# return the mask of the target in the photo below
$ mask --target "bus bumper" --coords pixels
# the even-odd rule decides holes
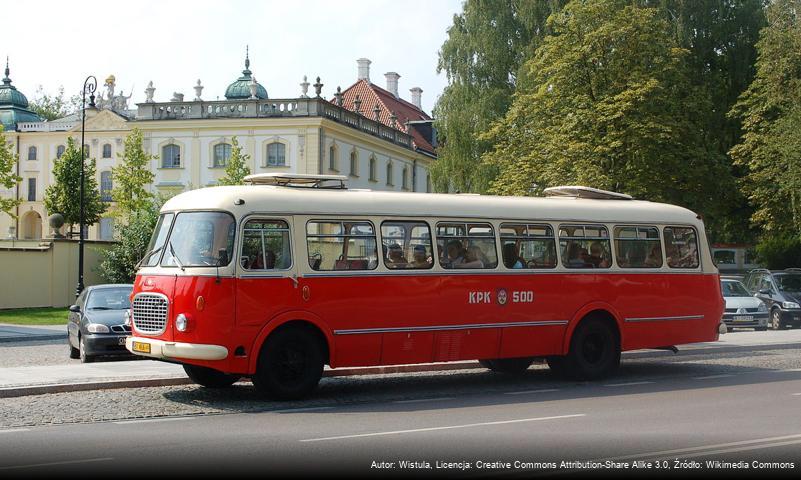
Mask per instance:
[[[178,360],[182,359],[203,360],[222,360],[228,357],[228,348],[217,345],[170,342],[149,338],[137,337],[130,336],[126,338],[125,346],[127,350],[134,354],[159,359]]]

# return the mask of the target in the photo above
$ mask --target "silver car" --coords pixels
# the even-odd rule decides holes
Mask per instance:
[[[735,328],[753,328],[758,331],[762,331],[767,330],[769,314],[768,309],[763,301],[750,294],[743,284],[739,281],[734,279],[721,278],[721,285],[722,292],[725,302],[725,312],[723,316],[723,321],[726,325],[729,331]]]

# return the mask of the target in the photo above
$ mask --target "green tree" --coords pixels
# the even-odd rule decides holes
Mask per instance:
[[[432,180],[436,191],[484,192],[497,172],[492,165],[480,162],[481,155],[493,146],[477,136],[489,128],[492,122],[502,117],[509,107],[517,81],[518,70],[523,62],[530,57],[547,32],[546,21],[551,13],[559,10],[566,0],[517,1],[513,0],[466,0],[461,13],[454,16],[452,26],[447,29],[448,36],[439,53],[438,72],[445,71],[449,82],[434,109],[437,131],[441,146],[438,150],[438,160],[432,167]]]
[[[249,155],[243,154],[240,147],[236,136],[233,136],[232,143],[231,154],[226,164],[224,176],[219,179],[217,185],[242,185],[244,178],[252,173],[246,163],[249,159]]]
[[[743,187],[755,210],[751,220],[773,234],[801,235],[801,54],[801,3],[797,0],[776,0],[767,8],[768,26],[762,30],[757,47],[759,54],[756,66],[756,77],[729,114],[742,122],[744,132],[740,143],[731,149],[731,155],[735,162],[748,170],[743,182]]]
[[[18,161],[18,155],[14,152],[13,145],[7,142],[4,132],[4,127],[0,123],[0,186],[6,189],[10,189],[16,186],[23,179],[14,173],[14,167]],[[12,210],[22,202],[19,198],[10,198],[0,197],[0,213],[5,213],[13,217]]]
[[[64,86],[60,86],[57,95],[52,96],[46,93],[41,85],[39,85],[34,97],[29,103],[29,108],[45,120],[50,121],[58,119],[80,110],[81,102],[81,97],[78,95],[74,95],[68,98],[65,98]]]
[[[153,194],[147,190],[146,186],[154,181],[155,176],[150,168],[150,161],[159,157],[150,154],[145,151],[143,145],[143,134],[138,128],[134,128],[125,140],[122,155],[118,154],[121,160],[120,164],[112,169],[113,186],[112,198],[117,208],[116,213],[118,217],[124,218],[137,211],[147,208],[152,204]]]
[[[81,162],[84,161],[84,220],[86,225],[96,224],[106,210],[106,204],[102,202],[96,179],[96,163],[94,159],[85,160],[81,152],[72,138],[68,137],[65,151],[61,157],[54,160],[53,169],[54,182],[45,190],[44,204],[47,211],[51,213],[59,213],[64,216],[65,223],[71,226],[80,223],[80,178]]]
[[[707,145],[694,111],[708,107],[688,78],[687,51],[677,46],[666,21],[660,18],[657,9],[637,6],[626,0],[576,0],[549,19],[548,26],[555,33],[546,37],[532,59],[524,65],[513,103],[504,119],[496,123],[483,138],[496,146],[483,157],[485,161],[499,169],[500,174],[490,187],[492,193],[523,195],[541,192],[543,188],[560,184],[581,184],[628,193],[639,198],[681,204],[710,216],[719,214],[721,206],[736,188],[723,156]]]
[[[110,283],[132,283],[136,273],[136,265],[144,255],[157,222],[161,198],[155,197],[140,205],[138,210],[129,211],[124,223],[116,229],[115,235],[116,243],[102,252],[102,259],[98,267],[98,272],[104,280]]]

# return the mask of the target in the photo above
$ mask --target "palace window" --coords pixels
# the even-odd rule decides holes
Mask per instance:
[[[372,181],[377,181],[376,160],[375,156],[373,155],[372,154],[369,160],[369,179]]]
[[[356,150],[354,149],[350,154],[350,175],[354,177],[358,177],[358,155]]]
[[[394,186],[392,178],[393,174],[393,167],[391,159],[387,164],[386,167],[386,185],[389,186]]]
[[[221,143],[214,146],[213,153],[213,167],[218,168],[225,167],[228,163],[229,158],[230,160],[232,148],[230,144],[225,143]]]
[[[337,171],[338,170],[337,153],[337,149],[336,145],[332,145],[329,149],[329,170]]]
[[[171,144],[169,145],[165,145],[162,149],[162,168],[181,168],[181,162],[180,147],[177,145]]]
[[[37,184],[36,178],[29,178],[28,181],[28,193],[27,200],[31,202],[35,202],[37,194],[36,190]]]
[[[28,148],[28,160],[37,160],[37,148],[34,146],[32,146]]]
[[[113,186],[112,173],[111,171],[102,171],[101,174],[100,189],[101,197],[101,201],[108,202],[112,201],[112,190]]]
[[[112,145],[107,143],[103,145],[102,156],[102,158],[106,159],[112,157],[111,146]]]
[[[408,166],[404,166],[403,170],[402,171],[402,189],[407,190],[409,189],[408,174]]]
[[[65,147],[64,145],[60,145],[57,147],[56,154],[57,159],[60,159],[64,153],[65,151]]]
[[[286,146],[282,143],[274,142],[267,145],[267,166],[286,166]]]

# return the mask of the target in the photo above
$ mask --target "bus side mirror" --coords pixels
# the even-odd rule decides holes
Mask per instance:
[[[226,249],[219,249],[218,254],[218,266],[226,266],[229,262],[227,251]]]

